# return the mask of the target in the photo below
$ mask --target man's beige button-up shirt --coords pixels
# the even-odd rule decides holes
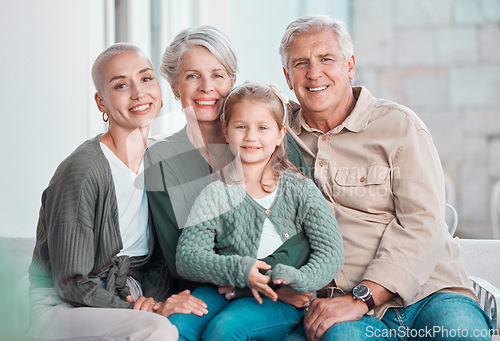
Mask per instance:
[[[375,314],[380,318],[390,306],[407,306],[437,291],[453,291],[475,298],[463,266],[458,246],[449,234],[445,221],[445,201],[444,178],[441,164],[428,129],[413,111],[401,105],[374,97],[364,87],[354,87],[353,92],[357,102],[352,112],[341,125],[326,133],[310,128],[298,108],[292,112],[289,130],[301,149],[314,180],[328,201],[340,227],[344,241],[345,255],[345,265],[335,279],[336,285],[347,294],[361,280],[368,280],[378,283],[398,296],[375,309]]]

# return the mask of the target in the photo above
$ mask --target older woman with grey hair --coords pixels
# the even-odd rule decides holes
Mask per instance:
[[[175,98],[180,101],[188,123],[182,130],[155,143],[148,148],[146,155],[145,183],[152,219],[152,226],[156,234],[171,275],[175,280],[174,285],[178,291],[195,288],[197,284],[186,280],[177,272],[175,254],[178,240],[193,203],[204,187],[220,177],[220,171],[235,159],[225,140],[220,117],[224,101],[235,84],[237,69],[237,60],[230,42],[226,35],[213,26],[199,26],[181,31],[166,49],[163,55],[160,73],[168,80]],[[306,261],[310,249],[305,236],[301,235],[290,239],[282,247],[263,260],[272,266],[279,263],[300,266]],[[198,339],[202,331],[196,331],[195,335],[190,327],[189,318],[199,318],[192,315],[172,315],[171,320],[178,327],[181,338]],[[277,291],[279,299],[298,307],[308,303],[312,294],[295,294],[283,288]],[[288,158],[301,169],[306,169],[302,156],[291,137],[287,136],[288,144]],[[217,289],[228,299],[251,295],[249,290],[226,287]],[[200,292],[197,297],[204,299]],[[205,302],[209,307],[211,302]]]
[[[149,228],[147,199],[143,187],[137,187],[135,181],[141,182],[144,152],[151,122],[156,118],[162,106],[161,90],[149,58],[136,46],[124,42],[109,47],[97,57],[92,70],[92,75],[96,90],[95,101],[104,121],[109,123],[107,131],[83,143],[60,164],[43,194],[32,261],[29,271],[31,286],[31,319],[30,338],[47,340],[78,339],[177,340],[178,332],[166,317],[174,313],[191,313],[202,314],[206,311],[203,302],[186,292],[170,296],[169,284],[170,280],[158,249],[154,245],[154,235]]]

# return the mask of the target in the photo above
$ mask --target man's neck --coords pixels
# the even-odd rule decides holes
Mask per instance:
[[[334,109],[321,112],[309,112],[306,108],[302,107],[302,114],[306,122],[311,128],[316,129],[324,133],[325,133],[335,128],[343,123],[347,118],[350,114],[354,108],[356,104],[356,100],[354,96],[350,96],[350,98],[341,105]]]

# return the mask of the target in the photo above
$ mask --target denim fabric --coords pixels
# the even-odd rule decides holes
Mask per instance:
[[[298,309],[286,303],[280,301],[274,302],[264,296],[262,306],[252,297],[248,297],[239,299],[233,302],[224,309],[210,322],[203,335],[203,341],[238,340],[269,340],[274,341],[279,340],[295,329],[301,322],[304,314],[302,309]]]
[[[398,340],[402,341],[407,340],[417,341],[432,340],[492,340],[488,332],[491,327],[491,321],[478,304],[471,299],[462,295],[453,293],[436,293],[405,308],[390,308],[381,320],[371,315],[366,315],[360,320],[339,323],[329,328],[321,340],[335,341],[377,340],[393,341]],[[305,340],[303,328],[299,328],[290,335],[282,340],[293,341]]]
[[[303,309],[298,309],[281,301],[275,302],[263,296],[263,304],[259,305],[254,297],[241,298],[234,301],[227,301],[223,295],[219,294],[216,287],[202,286],[196,288],[192,294],[201,299],[207,304],[208,314],[201,317],[193,315],[175,314],[168,318],[177,328],[179,332],[179,340],[185,340],[196,341],[202,339],[207,341],[212,340],[278,340],[294,330],[301,321],[303,316]]]
[[[170,322],[176,326],[179,332],[179,340],[185,340],[196,341],[200,340],[203,333],[206,327],[209,323],[222,309],[232,302],[225,299],[224,295],[218,293],[217,287],[211,286],[200,286],[193,290],[192,295],[204,301],[207,306],[208,314],[201,316],[197,316],[193,314],[174,314],[169,317]]]

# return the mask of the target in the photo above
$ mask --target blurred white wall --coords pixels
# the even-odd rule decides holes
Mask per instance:
[[[2,168],[0,180],[0,236],[35,236],[41,195],[58,164],[81,143],[105,129],[93,100],[93,87],[90,76],[90,68],[98,53],[112,41],[114,22],[104,8],[113,8],[115,0],[87,0],[83,1],[55,0],[1,0],[0,5],[0,39],[2,51],[0,55],[0,96],[2,107],[0,126],[0,157]],[[129,40],[151,54],[153,61],[157,61],[165,47],[180,30],[189,26],[209,24],[219,27],[231,37],[238,58],[240,71],[238,83],[248,80],[277,84],[286,90],[278,52],[279,42],[287,24],[302,14],[311,13],[329,14],[348,22],[349,0],[252,0],[133,0],[128,2],[129,22]],[[154,133],[173,132],[183,125],[183,116],[171,112],[179,108],[179,103],[173,100],[169,86],[163,83],[165,105]],[[163,13],[159,35],[162,46],[151,46],[148,17],[153,7]]]
[[[2,109],[0,129],[0,155],[2,167],[0,182],[0,235],[28,236],[34,235],[41,195],[56,167],[64,157],[89,136],[88,116],[89,96],[90,24],[90,2],[57,0],[43,1],[4,1],[0,3],[1,46],[0,63],[1,67],[0,88]]]

